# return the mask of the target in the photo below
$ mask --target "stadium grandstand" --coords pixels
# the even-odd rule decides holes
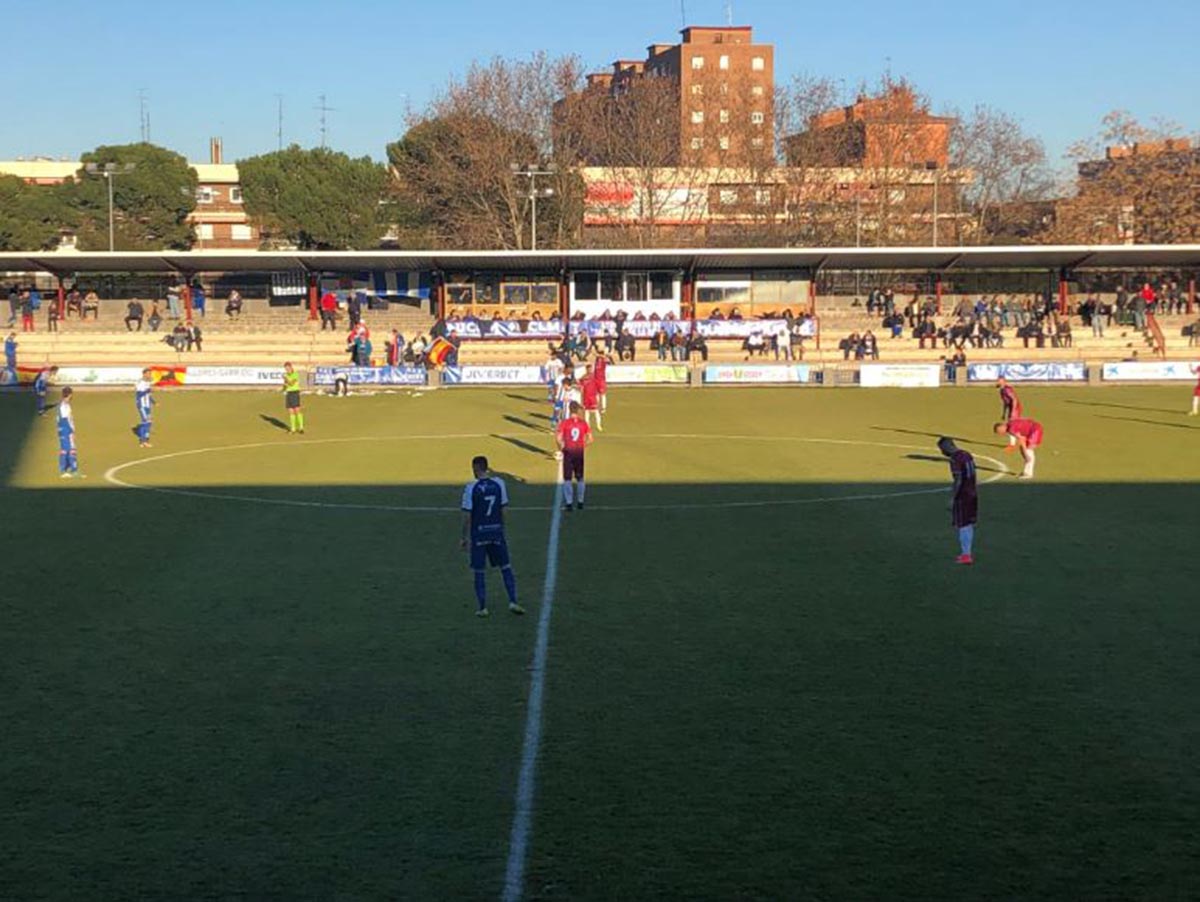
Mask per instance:
[[[627,332],[635,362],[772,363],[789,357],[777,338],[786,328],[792,359],[837,372],[837,383],[854,382],[862,362],[927,363],[942,361],[960,351],[972,362],[1101,362],[1184,358],[1193,345],[1200,246],[1118,246],[540,251],[536,252],[272,252],[228,251],[0,254],[0,284],[14,306],[11,327],[19,331],[21,289],[37,286],[44,301],[30,332],[21,336],[21,360],[28,366],[246,366],[276,364],[286,356],[303,369],[346,364],[347,306],[356,305],[376,338],[372,364],[384,364],[384,337],[396,330],[410,343],[418,336],[455,336],[457,364],[532,365],[545,360],[547,343],[584,330],[610,348],[616,331]],[[168,292],[182,290],[179,318],[202,326],[202,351],[177,350],[167,339],[176,324],[168,313]],[[138,301],[147,321],[156,303],[163,321],[156,331],[126,323],[130,301]],[[705,341],[660,350],[661,338],[694,333]],[[328,293],[337,299],[336,323],[324,323],[318,306]],[[87,291],[100,298],[94,314],[81,318],[78,299]],[[1134,314],[1145,285],[1152,290],[1147,319]],[[231,317],[225,310],[232,291],[241,299],[241,310]],[[1091,329],[1092,302],[1106,328]],[[193,290],[205,295],[204,315],[192,300]],[[57,314],[57,331],[48,331],[52,307]]]

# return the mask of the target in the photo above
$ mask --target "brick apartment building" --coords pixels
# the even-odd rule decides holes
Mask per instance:
[[[222,162],[223,151],[220,138],[210,140],[210,161],[206,163],[191,163],[198,179],[195,210],[189,216],[195,235],[195,248],[200,249],[258,249],[262,234],[250,221],[243,206],[237,165]],[[0,175],[16,176],[33,185],[54,186],[76,178],[83,165],[78,161],[37,158],[0,161]],[[64,233],[61,247],[74,247],[74,235]]]
[[[682,43],[649,45],[645,60],[616,60],[610,72],[588,75],[586,91],[604,91],[615,100],[625,94],[633,79],[664,78],[671,83],[679,126],[675,151],[666,162],[672,165],[721,166],[743,166],[774,156],[774,46],[754,43],[751,26],[708,27],[694,26],[682,29]],[[608,161],[596,159],[591,161],[602,166]]]
[[[785,137],[784,147],[788,165],[868,168],[910,168],[947,169],[949,162],[951,132],[955,123],[954,118],[931,115],[926,107],[920,104],[911,88],[897,84],[878,97],[860,96],[855,103],[816,115],[804,132]]]

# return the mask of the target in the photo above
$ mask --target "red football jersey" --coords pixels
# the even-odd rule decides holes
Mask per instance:
[[[1040,432],[1042,427],[1040,423],[1031,419],[1011,419],[1007,425],[1009,434],[1023,437],[1029,439],[1036,432]]]
[[[587,439],[590,434],[590,426],[581,418],[572,416],[564,420],[558,427],[557,433],[562,442],[564,449],[574,451],[581,450],[585,447]]]
[[[598,405],[600,391],[599,384],[599,380],[594,376],[583,378],[580,383],[582,402],[585,409],[595,409]]]

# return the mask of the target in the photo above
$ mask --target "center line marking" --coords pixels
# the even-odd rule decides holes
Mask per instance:
[[[546,567],[541,607],[531,669],[531,678],[523,743],[502,899],[506,902],[516,902],[523,897],[525,868],[532,822],[537,760],[540,744],[549,631],[557,574],[557,564],[562,514],[560,487],[562,483],[561,467],[556,463],[557,472],[547,547]]]

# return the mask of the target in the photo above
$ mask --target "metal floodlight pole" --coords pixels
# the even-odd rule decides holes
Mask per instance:
[[[552,176],[557,172],[552,163],[545,170],[540,170],[528,165],[523,168],[513,162],[509,167],[515,176],[523,176],[529,179],[529,188],[527,197],[531,205],[531,250],[537,251],[537,201],[539,197],[549,197],[553,195],[553,188],[538,190],[536,181],[538,177],[547,177]]]
[[[939,192],[939,179],[940,171],[936,161],[926,161],[926,169],[932,171],[933,175],[933,207],[932,230],[932,247],[938,247]]]
[[[109,253],[115,252],[115,212],[113,179],[117,176],[131,173],[136,167],[136,163],[117,164],[113,162],[102,165],[91,163],[85,164],[84,170],[89,174],[102,177],[107,181],[108,207]]]

